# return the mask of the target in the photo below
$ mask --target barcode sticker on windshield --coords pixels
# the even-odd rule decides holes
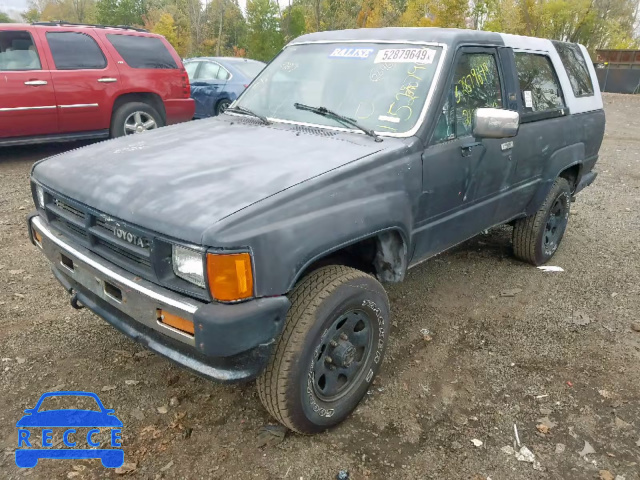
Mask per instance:
[[[436,51],[432,49],[422,48],[406,48],[404,49],[385,49],[378,51],[378,52],[373,63],[414,63],[431,64],[434,60]]]

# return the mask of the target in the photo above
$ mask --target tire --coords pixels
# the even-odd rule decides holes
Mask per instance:
[[[521,260],[525,261],[537,266],[542,265],[550,260],[556,252],[563,237],[569,219],[571,190],[570,186],[567,180],[563,178],[557,178],[539,210],[534,215],[515,221],[513,233],[513,247],[515,256]]]
[[[338,424],[352,412],[366,393],[382,362],[388,339],[389,327],[389,302],[383,286],[370,275],[350,267],[331,265],[315,270],[299,282],[289,296],[292,304],[287,316],[285,328],[275,347],[265,370],[257,381],[257,389],[262,403],[272,416],[291,430],[304,434],[318,433]]]
[[[215,107],[215,114],[216,116],[222,114],[229,106],[232,102],[231,101],[227,99],[223,99],[218,102]]]
[[[148,104],[141,102],[132,102],[121,105],[115,112],[112,117],[110,132],[110,137],[113,138],[124,136],[130,134],[142,133],[149,130],[159,128],[165,125],[164,120],[158,111]],[[132,125],[136,125],[136,130],[132,130]],[[153,124],[148,122],[153,120]],[[140,123],[136,114],[138,114]]]

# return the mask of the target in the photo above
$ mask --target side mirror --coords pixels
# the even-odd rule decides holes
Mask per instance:
[[[519,129],[519,113],[514,111],[492,108],[478,108],[474,114],[473,135],[480,138],[494,138],[498,139],[502,138],[515,137]]]

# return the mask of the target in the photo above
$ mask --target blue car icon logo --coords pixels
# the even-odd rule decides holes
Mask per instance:
[[[17,422],[18,432],[18,448],[15,452],[15,464],[22,469],[35,467],[39,459],[100,459],[104,467],[115,468],[122,466],[124,462],[124,453],[121,446],[121,429],[123,424],[114,414],[114,410],[105,408],[96,393],[78,391],[45,392],[40,398],[34,408],[25,410],[25,415]],[[40,411],[43,401],[50,397],[86,397],[94,399],[100,410],[72,409],[60,409]],[[99,448],[101,444],[96,437],[101,433],[101,429],[110,429],[110,448]],[[63,429],[62,442],[66,448],[54,448],[53,439],[53,429]],[[34,428],[42,429],[40,438],[34,433]],[[90,428],[85,434],[80,431]]]

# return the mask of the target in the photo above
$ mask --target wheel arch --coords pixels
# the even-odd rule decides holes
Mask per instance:
[[[124,93],[118,96],[114,101],[111,113],[111,118],[113,118],[114,113],[123,105],[134,102],[140,102],[148,104],[154,108],[162,117],[163,123],[166,123],[166,111],[164,103],[160,95],[152,92],[131,92],[127,93]]]
[[[289,292],[306,275],[326,265],[339,264],[358,269],[374,275],[379,281],[389,283],[397,283],[403,280],[407,270],[408,263],[409,245],[405,233],[396,226],[348,241],[313,257],[306,262],[297,272],[288,288]]]
[[[574,192],[580,178],[582,169],[582,162],[578,162],[566,168],[559,173],[558,176],[566,179],[569,183],[572,193]]]
[[[542,181],[536,191],[533,197],[526,208],[525,215],[529,216],[535,213],[541,206],[552,187],[555,180],[560,177],[567,179],[573,193],[578,183],[581,175],[583,163],[585,158],[585,147],[584,143],[577,143],[562,148],[553,153],[550,157],[543,175]]]

